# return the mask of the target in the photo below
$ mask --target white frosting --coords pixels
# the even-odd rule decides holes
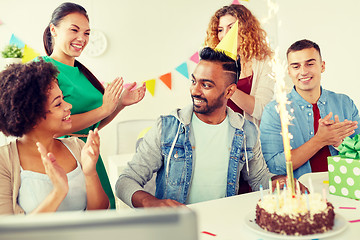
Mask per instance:
[[[299,214],[303,214],[307,213],[310,208],[310,214],[312,215],[326,211],[327,206],[326,201],[323,200],[320,194],[316,193],[305,195],[306,194],[297,195],[293,198],[291,194],[287,190],[286,192],[282,191],[280,194],[273,193],[273,194],[264,196],[262,201],[258,202],[259,207],[263,208],[269,213],[275,213],[279,215],[293,215],[295,216]],[[307,208],[309,204],[309,209]]]

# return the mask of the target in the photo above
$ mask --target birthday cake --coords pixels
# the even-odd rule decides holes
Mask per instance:
[[[256,223],[262,228],[268,231],[286,235],[305,235],[325,232],[333,228],[335,214],[333,205],[322,198],[320,194],[316,193],[310,194],[297,194],[293,196],[285,191],[282,191],[280,195],[275,193],[263,196],[256,206]]]

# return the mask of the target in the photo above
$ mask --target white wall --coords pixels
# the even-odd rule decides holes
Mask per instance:
[[[91,58],[82,55],[79,59],[102,81],[110,81],[117,76],[123,76],[127,82],[136,81],[140,82],[154,78],[171,71],[173,76],[173,90],[169,90],[163,83],[157,80],[154,98],[148,93],[143,101],[122,111],[114,121],[101,131],[102,143],[102,154],[105,160],[110,155],[115,153],[115,123],[124,120],[142,118],[155,118],[161,114],[165,114],[177,107],[181,107],[191,102],[189,95],[189,81],[174,70],[179,65],[186,60],[189,65],[189,74],[196,65],[188,60],[190,56],[202,47],[208,22],[212,14],[220,7],[230,4],[233,0],[183,0],[179,1],[159,0],[81,0],[76,2],[84,6],[88,10],[91,27],[102,30],[108,37],[109,46],[107,50],[102,56]],[[271,18],[264,26],[268,33],[270,42],[273,47],[279,46],[280,50],[283,54],[294,41],[305,38],[315,41],[320,45],[327,69],[323,76],[323,84],[326,88],[347,94],[354,99],[356,104],[360,105],[360,98],[357,93],[357,71],[358,58],[360,51],[357,47],[360,36],[360,30],[356,24],[360,22],[360,17],[358,13],[360,2],[356,0],[337,1],[333,0],[272,0],[279,5],[279,11],[277,16]],[[31,47],[44,54],[42,42],[42,33],[49,21],[52,11],[63,1],[55,0],[50,1],[46,0],[0,0],[0,20],[4,22],[0,27],[0,49],[9,42],[11,33],[15,34]],[[268,0],[249,0],[249,2],[241,1],[244,5],[248,6],[259,19],[264,19],[268,14]],[[12,11],[14,5],[21,7],[15,11],[16,15]],[[277,28],[277,20],[282,24]]]

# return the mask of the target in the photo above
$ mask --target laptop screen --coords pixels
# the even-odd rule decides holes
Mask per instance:
[[[161,208],[157,209],[131,209],[118,212],[114,210],[106,210],[79,212],[62,212],[23,216],[5,216],[0,218],[0,239],[5,240],[18,240],[23,239],[32,240],[55,239],[68,240],[66,239],[107,240],[115,239],[148,240],[169,240],[167,239],[176,240],[194,240],[198,239],[198,234],[196,216],[194,212],[186,208]]]

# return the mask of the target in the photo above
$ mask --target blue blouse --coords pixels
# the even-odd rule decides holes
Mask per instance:
[[[24,209],[25,213],[30,213],[39,206],[50,193],[52,191],[53,187],[52,183],[48,175],[23,169],[21,167],[21,185],[19,190],[18,201],[19,205]],[[69,190],[67,195],[60,205],[57,211],[82,211],[86,209],[87,205],[87,199],[85,178],[80,164],[71,150],[63,143],[69,150],[77,161],[77,168],[67,174],[68,182],[69,186]]]

